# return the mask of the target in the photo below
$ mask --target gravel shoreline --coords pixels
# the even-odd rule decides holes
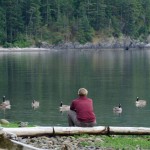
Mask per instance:
[[[18,141],[22,143],[32,145],[34,147],[38,148],[42,150],[114,150],[111,148],[102,148],[98,146],[96,146],[96,142],[97,143],[105,142],[99,137],[95,136],[92,135],[85,138],[86,137],[79,137],[77,138],[73,136],[57,136],[49,137],[45,136],[37,137],[29,138],[31,137],[26,138],[18,137],[17,140]]]

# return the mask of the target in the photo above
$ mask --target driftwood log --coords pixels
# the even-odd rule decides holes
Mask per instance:
[[[117,134],[132,135],[150,135],[150,128],[142,127],[109,127],[109,134]]]
[[[5,128],[1,129],[3,133],[14,134],[17,136],[33,136],[50,135],[52,136],[57,135],[67,135],[84,134],[95,134],[102,135],[100,134],[107,135],[120,134],[129,135],[150,135],[150,128],[140,127],[115,127],[111,126],[107,127],[103,126],[98,126],[94,127],[59,127],[32,127],[14,128]]]

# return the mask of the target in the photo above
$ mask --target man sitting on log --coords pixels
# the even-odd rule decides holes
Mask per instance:
[[[92,126],[96,125],[96,118],[93,108],[93,103],[92,99],[91,99],[87,97],[88,91],[84,88],[80,88],[78,91],[78,93],[79,97],[77,99],[73,100],[70,107],[70,111],[68,113],[68,120],[69,126],[73,126],[86,127],[94,127]]]

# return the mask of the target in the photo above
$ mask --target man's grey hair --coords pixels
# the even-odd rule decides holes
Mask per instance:
[[[81,96],[86,96],[88,93],[87,89],[83,88],[80,88],[78,91],[78,95]]]

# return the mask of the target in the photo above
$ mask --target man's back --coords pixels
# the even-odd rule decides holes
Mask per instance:
[[[80,97],[74,100],[73,101],[71,105],[70,109],[76,112],[77,114],[77,118],[79,121],[86,122],[91,122],[95,121],[95,115],[93,109],[93,103],[92,99],[88,98],[85,96],[80,96]]]

